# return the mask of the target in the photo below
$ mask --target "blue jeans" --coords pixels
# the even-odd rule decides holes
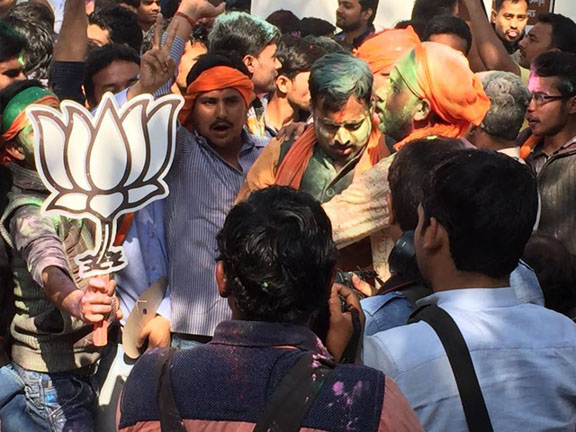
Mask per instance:
[[[37,428],[43,431],[58,432],[92,432],[94,428],[94,410],[97,397],[97,387],[94,377],[71,372],[51,373],[43,373],[26,370],[15,364],[16,370],[24,382],[28,409],[32,416]]]
[[[30,416],[26,410],[26,399],[24,389],[24,383],[10,364],[0,368],[0,430],[3,432],[17,432],[34,431],[34,424]]]

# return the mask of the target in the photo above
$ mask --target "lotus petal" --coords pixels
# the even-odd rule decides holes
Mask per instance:
[[[33,107],[28,110],[29,118],[34,129],[35,137],[35,159],[38,172],[45,183],[46,183],[56,190],[73,189],[73,185],[67,174],[65,166],[65,156],[64,151],[66,139],[65,134],[66,128],[62,122],[59,113],[55,110],[44,107]]]
[[[122,130],[122,126],[118,117],[115,106],[109,98],[103,101],[104,107],[100,112],[99,122],[96,127],[96,136],[90,149],[88,170],[90,174],[90,179],[95,188],[104,191],[111,191],[119,188],[123,186],[122,181],[126,172],[128,160],[128,145]]]
[[[125,185],[130,185],[143,174],[147,160],[146,156],[148,152],[146,147],[150,145],[147,141],[144,131],[144,125],[146,121],[146,116],[145,111],[149,101],[139,101],[127,108],[127,111],[122,120],[122,126],[128,139],[128,143],[130,150],[132,164],[129,176]]]
[[[70,192],[72,193],[66,193],[56,196],[55,199],[46,204],[46,210],[57,209],[62,209],[62,208],[71,210],[73,212],[81,212],[86,210],[88,198],[86,194]]]
[[[159,195],[165,192],[165,188],[161,187],[157,184],[147,184],[147,185],[134,189],[129,190],[128,195],[128,199],[131,204],[140,203],[145,199],[155,194]]]
[[[100,219],[109,220],[112,215],[121,207],[124,202],[124,195],[118,192],[117,193],[96,195],[91,199],[89,204],[90,208],[90,212],[97,215]]]
[[[70,133],[67,139],[67,146],[66,153],[69,171],[78,187],[86,191],[92,190],[87,174],[86,166],[88,161],[88,152],[92,138],[93,129],[90,113],[81,107],[68,105],[63,107],[68,113],[70,128]]]
[[[148,132],[151,144],[151,152],[150,156],[151,164],[143,181],[147,181],[155,177],[167,175],[166,170],[167,164],[173,157],[174,151],[173,138],[172,133],[174,133],[176,128],[176,111],[178,107],[177,101],[171,100],[167,100],[155,105],[157,108],[152,113],[148,120],[147,125]]]

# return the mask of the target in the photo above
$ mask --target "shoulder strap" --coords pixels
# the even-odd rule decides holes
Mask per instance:
[[[174,347],[161,351],[159,365],[160,369],[158,390],[157,394],[157,398],[160,414],[160,423],[162,432],[186,432],[185,428],[177,406],[175,400],[170,377],[170,370],[172,362],[172,358],[175,351]]]
[[[299,431],[307,413],[335,365],[327,363],[321,364],[312,353],[305,353],[296,363],[282,380],[272,395],[263,414],[259,419],[253,431],[258,432],[295,432]]]
[[[437,334],[446,352],[455,378],[469,431],[474,432],[491,432],[493,429],[482,392],[467,345],[456,323],[446,311],[435,305],[427,305],[417,310],[407,322],[412,323],[422,320],[429,324]]]

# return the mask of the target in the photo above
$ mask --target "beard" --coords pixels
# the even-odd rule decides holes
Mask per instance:
[[[398,142],[401,141],[409,135],[412,131],[412,126],[411,117],[407,113],[402,110],[398,111],[390,111],[386,110],[385,112],[379,114],[380,125],[379,126],[380,130],[388,137],[392,138]]]
[[[336,25],[345,32],[351,32],[357,30],[361,27],[361,22],[359,17],[357,21],[349,22],[344,21],[346,20],[341,20],[337,19]]]

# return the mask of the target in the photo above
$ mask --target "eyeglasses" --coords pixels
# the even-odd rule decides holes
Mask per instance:
[[[569,99],[565,96],[559,95],[555,96],[551,96],[541,93],[532,93],[531,97],[533,101],[534,101],[536,105],[541,106],[553,101],[558,100]]]

